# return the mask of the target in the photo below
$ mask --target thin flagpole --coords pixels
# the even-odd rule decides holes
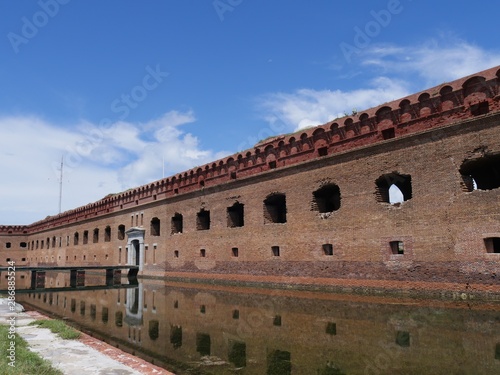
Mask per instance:
[[[62,196],[63,178],[63,155],[61,158],[60,174],[59,189],[59,214],[61,213],[62,205]]]

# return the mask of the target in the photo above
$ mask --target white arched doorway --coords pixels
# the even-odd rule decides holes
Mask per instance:
[[[142,271],[144,262],[144,239],[145,229],[136,227],[133,227],[126,231],[127,239],[127,265],[135,265],[139,266],[139,271]]]

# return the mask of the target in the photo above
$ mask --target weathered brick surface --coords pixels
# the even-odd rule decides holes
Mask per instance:
[[[500,104],[499,71],[497,67],[364,112],[298,133],[266,140],[253,149],[177,175],[26,226],[4,226],[0,228],[0,263],[5,264],[7,258],[15,259],[18,265],[125,264],[128,239],[117,239],[118,226],[144,227],[146,245],[143,274],[161,276],[182,272],[224,275],[249,275],[371,280],[385,280],[392,285],[399,282],[471,283],[491,285],[498,293],[500,254],[486,252],[484,238],[500,237],[500,189],[466,191],[460,171],[463,161],[500,153]],[[376,181],[386,174],[391,184],[394,174],[411,176],[411,199],[395,205],[378,201]],[[327,214],[317,212],[312,194],[327,182],[340,188],[340,208]],[[264,200],[273,192],[286,195],[286,223],[265,223]],[[237,202],[244,205],[244,226],[228,227],[227,208]],[[210,210],[210,230],[197,230],[197,214],[201,209]],[[183,214],[183,233],[171,234],[171,219],[175,213]],[[403,241],[405,254],[393,254],[390,241]],[[160,219],[160,236],[153,236],[149,222],[155,217]],[[333,255],[324,255],[323,244],[332,244]],[[106,225],[111,229],[110,242],[104,242]],[[94,228],[99,228],[99,242],[92,242]],[[88,244],[82,244],[84,230],[89,232]],[[279,246],[279,256],[273,256],[272,246]],[[79,245],[72,244],[76,231],[79,235]],[[20,242],[26,242],[29,248],[20,248]],[[234,257],[232,248],[238,248],[238,256]]]

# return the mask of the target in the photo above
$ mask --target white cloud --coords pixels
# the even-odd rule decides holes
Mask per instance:
[[[56,125],[35,117],[8,117],[0,118],[0,128],[5,130],[0,138],[0,166],[3,172],[3,179],[0,185],[0,224],[28,224],[57,213],[59,197],[59,167],[62,155],[64,155],[63,202],[63,210],[72,209],[97,200],[111,193],[115,193],[162,178],[162,159],[165,159],[165,176],[208,162],[223,156],[225,154],[201,149],[198,138],[181,130],[182,125],[195,121],[194,114],[172,111],[157,119],[142,124],[122,122],[113,123],[106,129],[101,129],[92,123],[86,122],[64,127]]]
[[[3,172],[0,187],[0,224],[26,224],[41,219],[47,215],[57,213],[59,198],[59,173],[57,169],[60,163],[61,157],[67,150],[68,145],[75,144],[81,139],[81,134],[77,131],[73,131],[55,126],[35,117],[9,117],[0,119],[0,128],[4,130],[0,142],[0,165]],[[89,169],[87,165],[83,164],[78,172],[71,175],[67,175],[65,181],[67,189],[67,203],[77,203],[81,205],[93,200],[96,192],[92,195],[88,188],[88,180],[95,179],[104,183],[105,187],[117,188],[110,173],[98,168]]]
[[[489,51],[448,35],[443,35],[438,38],[429,40],[417,46],[400,46],[392,44],[372,44],[361,51],[355,64],[348,64],[344,72],[339,66],[334,66],[341,79],[348,79],[356,82],[354,78],[362,73],[364,77],[374,77],[367,86],[350,90],[319,90],[305,88],[289,93],[271,93],[259,99],[259,106],[265,120],[273,127],[277,122],[284,123],[289,130],[296,130],[325,123],[354,110],[362,111],[444,82],[454,80],[500,64],[500,51]]]
[[[278,118],[286,124],[291,129],[296,130],[325,123],[339,117],[343,117],[345,113],[349,113],[353,110],[364,110],[380,104],[409,94],[404,82],[383,77],[379,77],[371,81],[370,87],[352,90],[353,91],[300,89],[292,93],[280,93],[270,94],[261,99],[260,105],[264,112],[264,116],[270,123]]]
[[[500,51],[490,51],[462,40],[446,36],[429,40],[417,46],[399,46],[387,44],[381,45],[374,45],[366,49],[361,56],[362,64],[365,68],[372,67],[382,68],[382,74],[402,75],[410,79],[415,74],[424,81],[418,83],[426,85],[421,89],[457,79],[492,67],[500,64]]]
[[[184,124],[194,122],[195,118],[192,112],[183,113],[172,111],[159,118],[141,125],[141,128],[149,130],[140,134],[148,134],[153,140],[137,144],[133,151],[137,155],[134,160],[119,171],[119,178],[123,186],[130,187],[161,178],[163,173],[162,163],[165,159],[165,175],[168,176],[174,173],[188,169],[194,166],[204,164],[228,154],[224,152],[215,153],[210,150],[201,150],[198,138],[189,133],[183,133],[179,127]]]

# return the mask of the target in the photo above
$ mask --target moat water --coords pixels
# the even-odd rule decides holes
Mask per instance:
[[[140,280],[138,285],[91,290],[55,291],[43,290],[17,295],[17,300],[26,306],[64,319],[83,330],[109,343],[178,374],[334,375],[377,374],[443,374],[500,375],[500,304],[469,301],[439,301],[325,293],[319,292],[183,283],[161,280]],[[69,286],[69,275],[47,275],[46,288]],[[102,285],[102,276],[87,276],[86,285]]]

